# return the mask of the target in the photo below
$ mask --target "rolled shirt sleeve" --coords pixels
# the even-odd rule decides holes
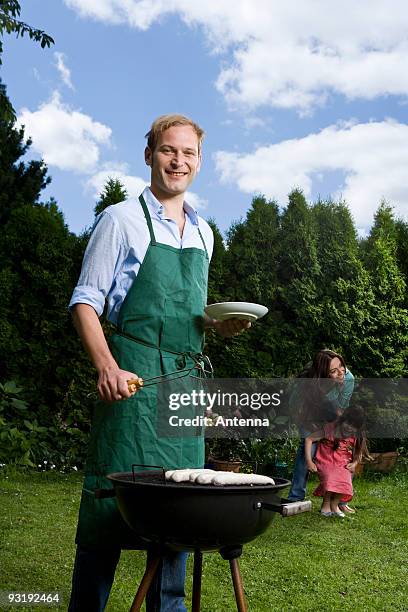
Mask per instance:
[[[341,390],[339,394],[338,401],[339,406],[342,410],[346,409],[349,405],[350,401],[354,388],[355,380],[354,382],[354,377],[350,370],[346,369],[345,378]]]
[[[123,243],[120,228],[117,221],[108,211],[104,211],[97,220],[85,252],[80,275],[78,283],[73,292],[69,305],[70,311],[75,304],[81,303],[91,305],[100,317],[103,312],[107,295],[111,292],[113,280],[115,277]]]

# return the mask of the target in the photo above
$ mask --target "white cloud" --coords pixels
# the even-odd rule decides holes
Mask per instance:
[[[75,89],[72,83],[71,77],[71,73],[65,63],[66,59],[66,55],[60,52],[55,52],[54,57],[56,60],[56,67],[61,76],[62,80],[66,86],[73,90]]]
[[[259,117],[253,116],[245,116],[244,121],[245,126],[249,131],[251,128],[258,127],[265,127],[268,123],[263,119]]]
[[[128,23],[133,26],[142,29],[147,29],[156,18],[163,12],[172,12],[171,4],[175,4],[170,0],[168,3],[159,0],[81,0],[65,0],[65,4],[69,7],[74,9],[83,17],[88,17],[108,23],[115,24]]]
[[[408,125],[390,119],[382,122],[334,125],[302,138],[283,141],[269,146],[258,147],[253,153],[243,154],[220,151],[215,154],[216,166],[223,182],[235,183],[241,191],[252,194],[260,193],[286,204],[288,194],[294,186],[302,188],[306,197],[311,197],[318,189],[325,172],[344,171],[344,182],[333,196],[344,198],[350,207],[358,227],[366,228],[371,224],[373,214],[383,197],[402,215],[408,215],[408,184],[406,179],[408,163]]]
[[[190,0],[65,0],[66,4],[83,16],[114,24],[126,23],[133,27],[145,30],[161,17],[177,13],[186,24],[202,26],[212,51],[225,52],[228,48],[233,53],[224,58],[216,85],[231,107],[249,110],[265,105],[296,109],[302,114],[309,113],[317,106],[324,104],[331,92],[341,94],[350,99],[371,99],[383,95],[408,95],[408,13],[405,0],[358,0],[297,2],[293,0],[218,0],[214,2],[194,2]]]
[[[188,191],[186,193],[185,200],[194,208],[198,210],[204,210],[207,208],[208,204],[208,200],[201,198],[197,193]]]
[[[55,166],[63,170],[69,170],[81,173],[89,173],[95,170],[100,156],[100,145],[110,145],[111,129],[101,123],[94,121],[90,116],[77,111],[62,103],[58,92],[54,92],[50,101],[43,104],[35,112],[23,107],[18,117],[18,125],[25,125],[25,134],[33,139],[32,148],[40,153],[46,163],[51,166]]]
[[[109,178],[119,179],[126,189],[129,197],[133,198],[137,198],[146,186],[150,185],[150,180],[146,180],[140,177],[129,174],[129,166],[125,163],[106,163],[102,169],[94,174],[86,181],[85,188],[86,192],[90,191],[95,199],[99,198],[104,186]],[[202,199],[197,193],[188,191],[185,200],[194,208],[202,210],[207,207],[209,201]]]
[[[108,164],[104,164],[104,168],[92,175],[86,182],[86,191],[91,191],[94,198],[99,198],[100,195],[106,182],[109,178],[118,179],[123,184],[127,191],[129,197],[133,198],[138,197],[145,187],[150,182],[138,177],[128,174],[128,168],[127,164]]]

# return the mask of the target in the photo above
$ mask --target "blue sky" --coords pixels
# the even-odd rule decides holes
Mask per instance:
[[[223,231],[247,212],[254,194],[261,193],[285,206],[290,188],[301,187],[308,199],[345,197],[362,234],[370,227],[375,209],[383,197],[394,207],[397,215],[408,219],[408,6],[401,0],[363,0],[359,2],[316,0],[305,3],[252,0],[42,0],[22,0],[22,19],[54,36],[55,46],[45,50],[27,39],[5,38],[2,76],[21,123],[33,140],[30,157],[44,157],[53,181],[43,197],[55,197],[71,230],[77,233],[92,223],[94,204],[107,176],[119,176],[132,196],[137,194],[150,177],[144,162],[144,135],[157,115],[177,111],[193,117],[206,131],[203,167],[191,190],[190,200],[204,218],[213,217]]]

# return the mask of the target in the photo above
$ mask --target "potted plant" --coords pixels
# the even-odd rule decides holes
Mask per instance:
[[[366,463],[368,469],[384,473],[392,470],[398,460],[399,450],[408,434],[408,398],[405,384],[398,380],[385,380],[365,380],[358,388],[354,400],[366,408],[367,420],[366,427],[368,438],[368,449],[373,461]]]
[[[400,445],[400,440],[395,438],[377,438],[373,439],[369,439],[369,450],[370,454],[373,459],[371,463],[366,464],[370,470],[386,473],[390,472],[395,467],[399,454],[398,449]]]
[[[381,433],[381,437],[373,437],[369,438],[368,443],[369,451],[373,461],[367,464],[370,470],[386,473],[391,471],[394,467],[397,461],[399,454],[398,450],[401,445],[401,440],[399,435],[403,433],[401,428],[403,425],[399,411],[390,407],[380,407],[376,406],[372,411],[370,416],[375,422],[374,426],[371,431]]]
[[[207,450],[206,454],[208,467],[220,471],[228,471],[239,472],[242,465],[242,458],[244,454],[245,444],[243,440],[231,438],[211,438],[206,441]]]

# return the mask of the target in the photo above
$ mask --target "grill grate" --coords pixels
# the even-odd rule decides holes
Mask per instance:
[[[134,484],[171,488],[172,489],[188,489],[212,491],[239,491],[243,492],[247,491],[280,489],[288,485],[288,481],[281,478],[274,478],[276,484],[226,485],[198,484],[198,483],[186,481],[176,483],[165,479],[165,469],[157,466],[150,466],[157,468],[157,471],[150,469],[143,471],[135,471],[134,468],[139,466],[134,465],[131,472],[123,472],[114,474],[110,474],[111,479],[119,485],[122,483],[127,486]]]

